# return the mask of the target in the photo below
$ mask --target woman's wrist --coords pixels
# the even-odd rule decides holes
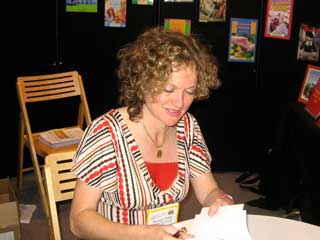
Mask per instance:
[[[220,200],[224,201],[226,200],[233,201],[233,197],[229,194],[225,193],[223,190],[219,189],[217,189],[215,199],[214,197],[214,201]]]
[[[233,197],[229,194],[223,192],[223,194],[218,198],[223,199],[228,199],[233,200]]]

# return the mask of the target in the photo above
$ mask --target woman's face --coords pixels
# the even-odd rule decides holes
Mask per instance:
[[[189,108],[193,101],[197,87],[197,75],[194,66],[190,66],[186,67],[179,67],[174,70],[169,77],[168,81],[165,85],[162,91],[154,99],[150,96],[146,96],[146,101],[144,107],[145,108],[143,114],[150,114],[154,119],[152,120],[158,121],[162,123],[167,126],[174,126],[179,120],[186,112]]]

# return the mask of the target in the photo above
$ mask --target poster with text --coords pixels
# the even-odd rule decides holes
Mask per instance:
[[[92,12],[96,13],[97,11],[97,0],[66,0],[66,12]]]
[[[297,59],[299,60],[313,62],[318,62],[319,58],[320,40],[320,27],[312,26],[305,24],[301,24],[300,27],[298,46],[297,55]]]
[[[257,31],[258,20],[256,19],[234,18],[231,18],[230,23],[229,45],[228,56],[228,61],[233,62],[255,62],[256,49]]]
[[[165,18],[164,21],[164,26],[166,31],[169,32],[180,32],[186,35],[190,35],[191,31],[191,20],[183,19],[173,19]]]
[[[195,0],[163,0],[166,2],[192,2]]]
[[[127,0],[105,0],[105,6],[104,25],[106,27],[126,27],[126,12]]]
[[[132,4],[135,5],[153,5],[153,2],[155,1],[151,0],[132,0]]]
[[[200,0],[199,11],[199,22],[225,22],[226,16],[226,4],[227,0]]]
[[[311,95],[316,84],[320,78],[320,66],[319,66],[308,64],[307,67],[305,74],[305,75],[300,91],[298,99],[298,101],[302,103],[306,103],[308,102]]]
[[[290,39],[291,28],[292,22],[292,16],[294,0],[268,0],[267,6],[265,26],[264,36],[267,37],[288,40]]]

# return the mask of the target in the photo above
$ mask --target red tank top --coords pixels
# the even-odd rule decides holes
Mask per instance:
[[[165,190],[169,188],[171,185],[174,179],[176,178],[178,170],[178,163],[176,162],[155,163],[153,162],[145,162],[147,168],[153,181],[161,190]]]

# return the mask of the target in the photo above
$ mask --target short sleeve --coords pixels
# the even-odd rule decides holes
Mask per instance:
[[[112,139],[112,135],[110,131],[108,116],[103,115],[93,121],[86,129],[73,160],[74,164],[71,171],[80,179],[85,182],[90,186],[105,191],[114,192],[117,188],[117,167],[116,156]]]
[[[189,113],[188,113],[190,121],[190,129],[189,127],[190,134],[191,144],[189,148],[189,159],[190,177],[193,178],[200,176],[210,171],[211,171],[211,161],[212,159],[204,138],[197,120],[196,120],[194,116]]]

